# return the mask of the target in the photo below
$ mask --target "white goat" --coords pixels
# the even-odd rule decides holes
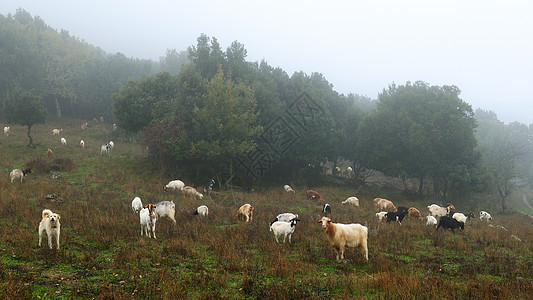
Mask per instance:
[[[110,149],[110,145],[108,144],[104,144],[106,145],[102,145],[101,148],[101,155],[108,154],[109,154]]]
[[[480,211],[480,220],[485,220],[490,221],[488,220],[492,221],[492,217],[491,216],[488,212],[484,211]]]
[[[135,197],[132,201],[132,209],[135,213],[139,213],[142,208],[142,203],[141,198],[137,197]]]
[[[175,215],[175,204],[171,201],[162,201],[156,204],[155,205],[155,213],[158,219],[164,216],[168,217],[172,220],[174,224],[176,224]]]
[[[298,214],[288,213],[282,213],[277,216],[271,224],[278,221],[283,222],[289,222],[293,219],[298,218]]]
[[[53,135],[60,135],[63,131],[63,129],[53,129],[52,132]]]
[[[433,216],[426,216],[427,220],[426,225],[429,226],[437,226],[437,219]]]
[[[197,197],[200,199],[204,198],[203,197],[203,194],[199,193],[195,188],[189,186],[185,186],[182,191],[185,196],[190,196]]]
[[[85,144],[84,140],[80,140],[80,144],[79,142],[80,148],[85,148]]]
[[[347,200],[342,201],[342,204],[346,204],[348,203],[355,207],[359,207],[359,199],[357,197],[353,196],[346,199]]]
[[[283,235],[283,242],[285,243],[287,236],[290,244],[291,242],[291,237],[295,230],[296,223],[301,220],[294,218],[289,222],[277,221],[273,223],[270,225],[270,229],[274,234],[276,240],[279,244],[279,237]]]
[[[4,129],[4,134],[7,136],[9,136],[10,132],[10,127],[4,127],[3,131]]]
[[[141,230],[140,232],[142,237],[144,231],[145,235],[150,238],[150,232],[152,232],[154,240],[155,239],[156,239],[155,229],[155,225],[157,221],[157,219],[154,210],[154,205],[152,204],[148,204],[140,211],[139,215],[140,219]]]
[[[114,142],[112,141],[111,141],[108,143],[110,147],[110,150],[113,150],[114,146]]]
[[[435,217],[441,217],[446,215],[451,211],[449,210],[454,209],[456,208],[452,205],[451,204],[446,207],[442,207],[438,205],[434,204],[428,206],[429,214]]]
[[[27,174],[31,173],[31,168],[24,169],[26,170],[15,169],[10,172],[10,179],[12,184],[14,180],[18,178],[20,178],[21,184],[23,180],[23,179]]]
[[[209,211],[207,206],[205,205],[201,205],[203,206],[199,206],[194,213],[194,215],[199,215],[203,217],[207,217]]]
[[[376,216],[381,223],[385,218],[385,217],[388,212],[386,211],[382,211],[377,213],[376,212]]]
[[[180,180],[172,180],[174,181],[170,181],[164,188],[165,191],[169,190],[167,189],[174,190],[178,190],[183,191],[185,184]]]
[[[62,137],[60,140],[61,144],[65,146],[67,145],[67,143],[66,139]]]
[[[290,192],[295,193],[295,191],[291,188],[292,187],[288,185],[284,185],[284,189],[286,192]]]
[[[366,260],[368,260],[368,249],[367,245],[368,229],[367,227],[360,224],[349,224],[333,223],[329,217],[323,217],[317,222],[322,224],[323,229],[330,243],[336,251],[336,260],[339,261],[344,259],[344,252],[346,247],[359,247]]]

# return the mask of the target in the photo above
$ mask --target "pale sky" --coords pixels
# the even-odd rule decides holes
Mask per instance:
[[[495,111],[501,121],[508,122],[517,121],[530,125],[533,118],[533,2],[512,0],[501,1],[455,0],[437,0],[307,1],[274,0],[264,1],[211,1],[133,0],[125,1],[103,0],[2,0],[0,15],[15,14],[17,8],[23,8],[34,16],[39,16],[49,25],[57,30],[64,29],[71,34],[109,53],[121,52],[129,57],[158,60],[165,55],[167,49],[186,50],[187,46],[195,45],[197,37],[203,33],[210,37],[216,37],[224,50],[236,39],[247,49],[249,61],[266,60],[270,65],[284,69],[290,76],[294,71],[321,72],[340,94],[356,93],[374,98],[391,83],[401,84],[421,80],[433,85],[457,85],[462,91],[461,98],[475,108]]]

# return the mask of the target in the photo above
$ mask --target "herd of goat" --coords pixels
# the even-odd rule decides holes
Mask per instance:
[[[368,227],[360,224],[349,224],[333,223],[331,219],[331,204],[325,203],[322,208],[323,217],[319,221],[328,240],[336,251],[336,260],[344,259],[345,247],[358,248],[365,259],[368,260]],[[155,204],[149,203],[144,206],[140,197],[135,197],[131,203],[133,211],[138,214],[141,228],[140,234],[156,239],[155,228],[158,218],[167,217],[176,224],[175,215],[175,204],[171,201],[162,201]],[[450,204],[446,207],[433,204],[428,207],[429,213],[426,217],[428,226],[436,226],[436,231],[440,228],[449,229],[454,233],[457,228],[463,229],[468,218],[476,218],[472,211],[466,214],[455,211],[455,207]],[[424,219],[420,211],[414,207],[395,206],[392,201],[381,198],[376,198],[372,201],[377,212],[376,216],[380,222],[384,221],[401,223],[406,216],[411,218]],[[288,239],[289,243],[299,221],[298,214],[290,213],[280,213],[270,224],[270,230],[279,244],[281,236],[284,243]],[[191,186],[187,186],[180,180],[173,180],[164,186],[164,190],[180,192],[186,197],[191,197],[203,200],[204,195]],[[238,210],[236,216],[246,222],[252,222],[254,207],[250,204],[244,204]],[[30,168],[24,170],[14,169],[10,174],[11,183],[20,178],[21,184],[24,177],[32,172]],[[205,205],[200,205],[193,214],[207,217],[210,209]],[[324,200],[318,192],[309,189],[306,194],[308,200]],[[101,155],[108,154],[114,147],[114,143],[111,141],[101,146]],[[359,207],[359,198],[352,196],[343,201],[342,204],[349,204],[355,207]],[[203,186],[203,192],[210,195],[216,181],[212,180]],[[481,210],[479,216],[481,220],[492,220],[491,214]],[[43,213],[43,220],[54,215],[46,209]],[[289,185],[285,185],[284,190],[288,193],[296,193]],[[52,129],[52,135],[59,135],[64,131],[61,129]],[[4,126],[4,135],[9,136],[10,128]],[[60,140],[62,145],[66,145],[67,141],[63,136]],[[80,148],[85,148],[85,143],[82,139],[79,144]],[[49,147],[47,151],[48,156],[52,155],[52,151]],[[81,125],[83,131],[87,128],[87,123]],[[59,230],[56,238],[59,249]],[[39,229],[39,241],[43,230]],[[115,124],[112,130],[116,130]]]

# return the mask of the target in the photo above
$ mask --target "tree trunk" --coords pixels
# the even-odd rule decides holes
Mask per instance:
[[[424,180],[424,176],[421,176],[419,179],[419,187],[418,191],[419,195],[422,195],[423,194]]]
[[[61,110],[58,99],[57,98],[55,99],[56,109],[57,117],[60,118],[61,118]]]
[[[29,125],[28,126],[27,135],[29,139],[29,142],[28,147],[33,148],[35,148],[35,145],[33,144],[33,140],[30,133],[31,131],[31,127],[33,126]]]

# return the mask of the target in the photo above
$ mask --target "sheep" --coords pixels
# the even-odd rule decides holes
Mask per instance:
[[[86,130],[88,127],[88,123],[83,123],[85,124],[81,124],[81,128],[82,130]]]
[[[85,144],[84,140],[80,140],[79,146],[81,147],[79,148],[85,148]]]
[[[10,127],[6,126],[3,130],[4,130],[4,135],[8,137],[10,133]]]
[[[307,200],[314,199],[321,199],[321,197],[319,193],[315,191],[311,190],[309,190],[306,192],[307,198]]]
[[[147,204],[139,213],[141,229],[140,234],[141,232],[141,236],[143,236],[143,230],[145,234],[145,235],[149,237],[150,239],[150,232],[152,232],[154,240],[155,239],[156,239],[155,229],[155,225],[157,221],[156,215],[154,211],[155,207],[153,204]]]
[[[15,169],[10,172],[10,179],[12,184],[14,180],[15,179],[20,178],[20,182],[22,183],[23,179],[26,175],[31,173],[31,168],[24,169],[26,170]]]
[[[294,218],[289,222],[277,221],[273,223],[271,223],[270,227],[270,231],[273,232],[277,243],[279,243],[279,238],[282,234],[283,236],[283,243],[285,243],[287,236],[288,238],[289,243],[291,243],[291,237],[295,230],[297,222],[301,220]]]
[[[52,132],[53,135],[60,135],[63,131],[63,129],[53,129]]]
[[[60,140],[61,144],[64,146],[68,145],[67,144],[67,143],[66,139],[62,137]]]
[[[173,190],[178,190],[183,191],[185,184],[180,180],[172,180],[174,181],[170,181],[166,186],[163,187],[164,191],[167,191],[168,189]]]
[[[359,248],[367,261],[368,261],[368,249],[367,245],[368,229],[367,227],[360,224],[349,224],[333,223],[329,217],[323,217],[317,222],[322,224],[323,229],[330,243],[336,251],[336,260],[339,261],[344,259],[344,255],[345,247],[350,247]]]
[[[248,204],[243,204],[238,210],[237,214],[237,218],[241,219],[245,219],[246,222],[248,222],[252,221],[253,217],[253,212],[254,208],[252,205]]]
[[[391,222],[392,221],[397,221],[401,226],[401,222],[405,217],[408,213],[408,211],[404,210],[402,210],[398,212],[387,212],[386,215],[387,219],[387,223]]]
[[[343,204],[348,204],[346,203],[350,204],[355,207],[359,207],[359,199],[357,197],[353,196],[352,196],[341,202]]]
[[[203,186],[204,194],[205,192],[208,196],[210,195],[213,188],[215,184],[215,180],[213,179],[211,179],[209,183],[208,183]]]
[[[441,217],[440,217],[436,230],[437,230],[441,227],[445,229],[451,229],[453,234],[455,234],[454,229],[461,228],[463,231],[464,229],[464,223],[462,222],[457,221],[457,220],[452,218],[448,216],[443,216]]]
[[[141,198],[137,197],[135,197],[132,201],[132,209],[135,213],[139,213],[142,208],[143,208]]]
[[[156,204],[155,205],[155,212],[156,216],[158,219],[165,216],[169,218],[173,221],[174,224],[176,224],[175,215],[175,204],[171,201],[162,201]]]
[[[295,193],[295,192],[291,187],[290,185],[284,185],[284,189],[286,192],[290,192]]]
[[[488,220],[492,221],[492,217],[491,216],[488,212],[484,211],[480,211],[480,220],[485,220],[490,221]]]
[[[203,194],[199,193],[195,188],[189,186],[185,186],[182,191],[182,193],[186,196],[190,196],[197,197],[200,199],[204,198],[203,197]]]
[[[385,199],[379,198],[377,198],[381,200],[377,201],[377,205],[375,202],[375,205],[379,211],[386,211],[390,212],[397,211],[397,210],[392,201]]]
[[[384,211],[382,211],[377,213],[376,212],[376,216],[381,223],[385,218],[385,217],[388,212]]]
[[[414,207],[410,207],[408,210],[408,214],[409,218],[418,218],[419,220],[423,220],[422,214],[421,214],[419,210]]]
[[[49,158],[53,156],[53,152],[51,148],[47,148],[47,155]]]
[[[428,205],[429,214],[435,217],[441,217],[446,215],[453,209],[454,211],[455,207],[454,206],[450,204],[446,207],[440,207],[439,205],[433,204],[429,206]]]
[[[460,222],[466,223],[466,220],[469,218],[475,218],[475,215],[471,212],[467,214],[466,215],[462,213],[453,213],[451,217],[455,219]]]
[[[194,215],[199,215],[203,217],[207,217],[208,215],[208,207],[205,205],[201,205],[203,206],[200,206],[195,210]]]
[[[430,215],[430,216],[425,217],[427,218],[427,220],[426,225],[429,226],[437,226],[437,219],[435,217]]]
[[[295,218],[297,219],[299,217],[298,214],[288,213],[281,213],[283,214],[278,214],[278,216],[269,224],[272,224],[278,221],[283,222],[291,222],[289,221]]]
[[[101,148],[101,155],[108,154],[109,154],[110,149],[110,145],[108,144],[104,144],[106,145],[102,145]]]
[[[325,216],[330,216],[331,214],[331,206],[327,203],[326,202],[323,206],[323,207],[322,211]]]
[[[112,141],[111,141],[107,144],[111,147],[110,148],[109,150],[113,150],[114,146],[114,142]]]

